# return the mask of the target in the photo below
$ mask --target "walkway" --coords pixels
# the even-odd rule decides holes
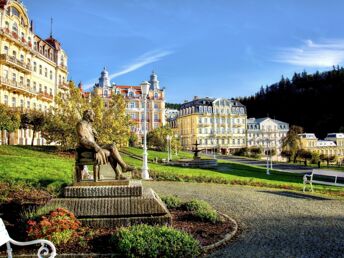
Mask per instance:
[[[335,200],[307,195],[298,192],[261,188],[208,184],[172,182],[144,182],[145,187],[152,187],[159,195],[177,195],[184,199],[199,198],[207,201],[220,211],[226,213],[237,221],[242,231],[240,235],[223,248],[213,253],[210,257],[344,257],[344,200]]]
[[[273,162],[273,169],[279,170],[283,172],[300,173],[304,174],[312,171],[312,168],[303,166],[301,165],[284,163],[282,162]],[[266,160],[260,160],[247,158],[236,156],[224,156],[220,155],[219,154],[218,159],[223,159],[239,163],[264,167],[266,167]]]

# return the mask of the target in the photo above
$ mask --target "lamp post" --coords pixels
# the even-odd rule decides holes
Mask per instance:
[[[144,136],[144,140],[143,157],[142,175],[142,179],[144,180],[148,180],[150,179],[148,171],[148,167],[147,156],[148,156],[147,149],[147,97],[149,89],[150,83],[146,82],[148,81],[143,81],[140,86],[141,86],[142,96],[144,103],[144,124],[143,122],[144,128],[143,132]]]
[[[178,153],[178,145],[177,147],[178,143],[177,145],[178,138],[178,134],[175,134],[175,140],[176,138],[175,143],[176,143],[175,146],[175,154],[177,157]]]
[[[168,158],[167,159],[168,163],[170,160],[170,143],[169,145],[170,140],[170,136],[168,135],[166,136],[167,146]]]

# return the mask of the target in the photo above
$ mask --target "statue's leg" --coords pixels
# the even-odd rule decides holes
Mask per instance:
[[[115,144],[109,144],[102,147],[109,150],[111,154],[111,157],[116,160],[116,161],[121,167],[123,172],[130,171],[132,171],[134,168],[131,167],[126,164],[122,158]]]
[[[124,176],[123,176],[121,169],[117,166],[118,163],[117,162],[114,158],[110,156],[109,158],[109,162],[115,172],[116,176],[116,179],[119,180],[124,179],[128,179]]]

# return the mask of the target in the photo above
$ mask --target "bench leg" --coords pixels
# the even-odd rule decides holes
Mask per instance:
[[[311,191],[314,192],[313,187],[312,181],[311,183],[310,181]]]
[[[306,182],[304,182],[303,185],[303,192],[305,192],[306,188]]]
[[[10,243],[11,242],[8,242],[6,243],[7,249],[8,258],[12,258],[12,249]]]
[[[75,176],[76,182],[80,182],[82,181],[82,177],[81,172],[83,168],[83,166],[76,165],[75,168]]]

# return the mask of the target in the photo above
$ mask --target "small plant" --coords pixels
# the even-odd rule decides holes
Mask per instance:
[[[126,228],[121,228],[112,236],[111,241],[116,247],[116,250],[120,253],[122,257],[199,257],[201,250],[199,242],[186,232],[181,231],[165,226],[160,227],[158,226],[151,226],[142,224],[140,225],[133,226]]]
[[[168,209],[176,209],[180,208],[182,204],[182,200],[177,196],[173,196],[172,195],[168,196],[164,196],[161,198],[162,200],[166,205]]]
[[[192,211],[194,217],[201,219],[203,221],[209,221],[213,223],[217,223],[220,219],[217,213],[207,202],[200,200],[192,200],[183,204],[184,208],[189,211]]]
[[[78,230],[81,225],[74,215],[74,214],[67,210],[62,208],[57,208],[49,213],[47,216],[41,216],[35,219],[28,220],[27,225],[28,225],[27,230],[28,237],[31,239],[45,238],[51,241],[58,246],[62,244],[65,244],[74,238],[78,238]]]

